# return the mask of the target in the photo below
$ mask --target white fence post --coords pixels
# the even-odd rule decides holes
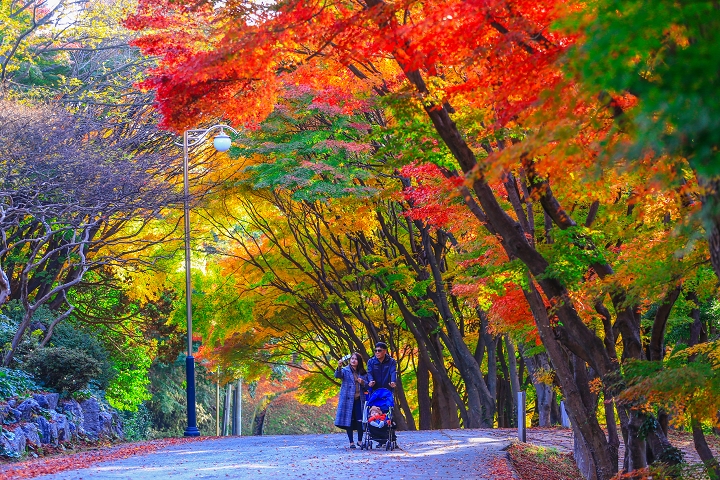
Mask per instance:
[[[570,420],[566,410],[564,401],[561,401],[560,407],[561,413],[561,424],[563,428],[570,428]]]
[[[242,431],[241,427],[242,423],[242,377],[238,379],[237,384],[236,400],[237,404],[237,422],[238,428],[237,435],[242,436]]]
[[[215,417],[216,421],[216,436],[220,436],[221,425],[220,424],[220,368],[218,367],[216,371],[217,372],[216,379],[216,388],[215,401],[216,413]]]
[[[517,410],[518,418],[518,437],[519,441],[523,442],[527,442],[526,429],[526,395],[525,391],[520,391],[522,392],[518,392]]]

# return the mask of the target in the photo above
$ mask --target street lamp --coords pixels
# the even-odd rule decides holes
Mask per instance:
[[[184,433],[185,436],[199,436],[200,432],[197,427],[196,403],[195,394],[195,367],[192,342],[192,299],[190,241],[189,200],[189,156],[188,152],[190,148],[204,141],[209,133],[214,130],[221,130],[213,139],[213,145],[218,152],[226,152],[231,146],[231,138],[225,133],[225,129],[237,134],[236,130],[227,125],[215,125],[206,129],[192,129],[184,131],[182,147],[184,160],[183,167],[184,197],[184,227],[186,295],[187,329],[186,387],[187,405],[187,426]]]

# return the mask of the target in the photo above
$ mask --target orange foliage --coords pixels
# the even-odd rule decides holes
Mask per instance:
[[[561,84],[563,77],[555,62],[575,39],[546,29],[556,18],[577,7],[565,4],[562,9],[525,1],[440,1],[378,3],[364,10],[357,3],[293,1],[278,3],[276,11],[261,4],[254,8],[232,2],[218,9],[209,2],[196,3],[187,8],[169,0],[141,0],[136,13],[125,21],[127,26],[144,32],[135,42],[143,51],[161,58],[159,66],[141,86],[154,90],[166,126],[178,129],[202,123],[210,112],[237,123],[255,124],[270,113],[282,84],[343,85],[342,89],[332,92],[332,104],[353,103],[356,93],[395,85],[401,69],[408,73],[423,68],[427,71],[431,98],[422,100],[440,103],[458,98],[471,102],[469,107],[492,105],[497,115],[492,123],[501,126],[511,125],[523,111],[536,106],[542,92]],[[349,81],[352,74],[341,66],[352,67],[356,81]],[[481,101],[482,105],[472,104],[471,98]]]
[[[489,329],[492,333],[500,334],[511,331],[516,335],[523,336],[526,342],[533,342],[537,345],[541,344],[538,332],[531,312],[528,304],[520,287],[512,282],[505,285],[505,292],[501,295],[495,295],[492,301],[492,306],[488,312]]]

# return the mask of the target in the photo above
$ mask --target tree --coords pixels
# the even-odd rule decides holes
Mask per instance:
[[[672,305],[674,293],[683,279],[697,277],[706,252],[702,246],[690,245],[687,236],[674,234],[673,227],[683,228],[700,190],[692,181],[679,190],[653,183],[659,166],[644,162],[632,173],[615,170],[597,161],[605,144],[622,141],[623,133],[611,128],[634,103],[630,97],[588,91],[562,73],[562,62],[577,36],[547,29],[551,24],[582,5],[542,9],[520,2],[417,2],[393,5],[381,1],[329,5],[292,1],[242,12],[232,8],[213,10],[208,3],[186,8],[160,1],[147,0],[127,22],[131,28],[155,30],[136,41],[145,51],[161,55],[160,64],[143,85],[156,91],[165,126],[179,129],[202,117],[202,112],[217,111],[224,117],[255,126],[266,116],[286,85],[350,84],[335,100],[339,106],[373,95],[396,99],[390,110],[414,128],[422,117],[432,128],[428,143],[437,145],[428,156],[452,177],[463,177],[457,188],[469,211],[485,228],[499,259],[517,267],[516,285],[520,287],[563,392],[578,442],[575,456],[587,478],[611,478],[618,470],[618,437],[613,408],[606,408],[609,439],[599,425],[597,379],[606,400],[615,398],[623,388],[621,360],[645,361],[663,337],[668,317],[662,312],[646,332],[637,318],[646,302]],[[650,414],[634,406],[617,404],[626,450],[624,470],[643,468],[650,459],[677,460],[676,452]],[[674,274],[655,279],[650,290],[638,271],[663,271]],[[671,158],[659,167],[672,170],[683,165],[683,159]],[[656,425],[643,440],[638,433],[644,422]],[[190,18],[201,28],[178,35]],[[390,151],[388,157],[400,164],[409,162],[401,153]],[[638,255],[651,251],[660,262],[644,262]],[[588,171],[597,172],[602,181],[587,176]],[[205,95],[218,87],[220,96]],[[683,245],[683,256],[673,255]],[[415,138],[398,136],[400,142]]]
[[[0,119],[0,148],[5,159],[2,166],[5,173],[0,192],[2,203],[0,227],[2,242],[0,256],[3,260],[3,276],[7,281],[1,295],[22,301],[26,314],[4,359],[4,364],[8,365],[19,342],[30,323],[34,312],[42,305],[49,304],[56,310],[63,305],[68,309],[49,326],[47,338],[51,337],[54,326],[74,310],[67,297],[68,291],[80,283],[87,271],[122,262],[124,253],[131,253],[132,249],[123,250],[144,228],[157,212],[175,197],[173,192],[158,182],[165,168],[157,155],[128,157],[123,152],[125,144],[121,141],[114,144],[99,136],[100,131],[87,120],[83,122],[51,108],[29,108],[5,101]],[[39,137],[46,142],[37,143]]]

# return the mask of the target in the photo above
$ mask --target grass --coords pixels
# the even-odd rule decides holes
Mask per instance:
[[[525,443],[516,443],[509,446],[508,453],[511,463],[522,480],[578,480],[582,478],[571,453],[561,453],[557,449],[537,446]]]

